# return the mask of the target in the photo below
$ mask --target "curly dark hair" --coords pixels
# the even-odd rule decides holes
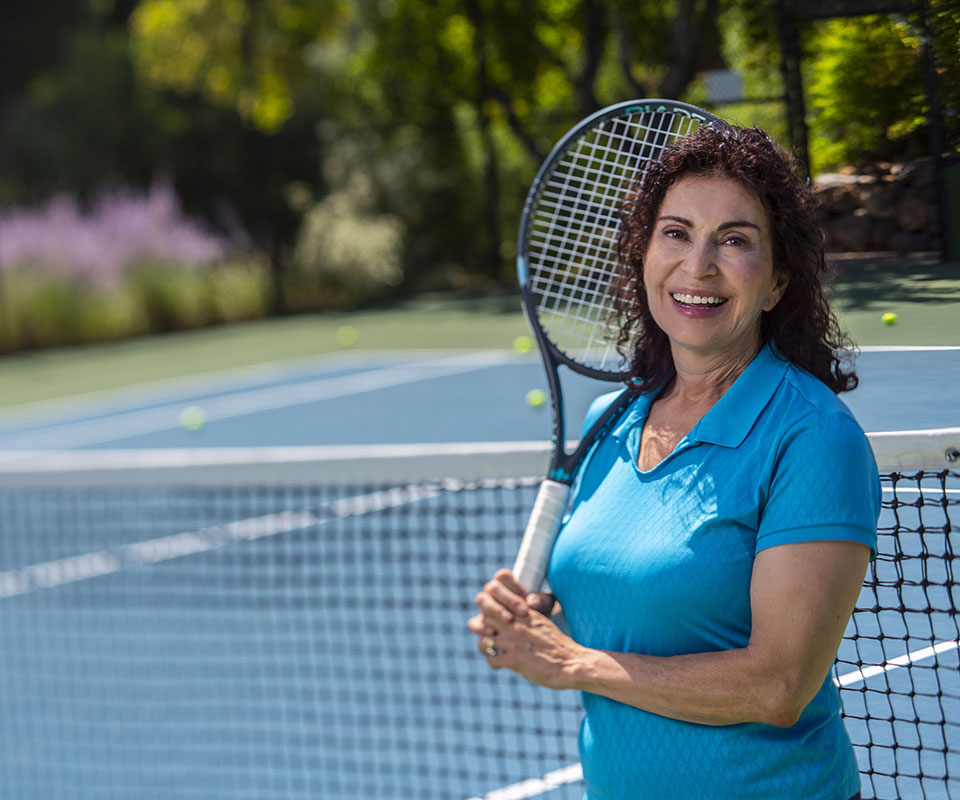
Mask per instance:
[[[836,393],[854,389],[858,382],[853,366],[853,346],[830,309],[822,285],[827,272],[818,202],[796,162],[764,132],[757,128],[701,126],[695,133],[672,144],[658,161],[650,163],[643,179],[624,201],[618,244],[619,259],[625,273],[616,301],[620,322],[619,349],[629,359],[631,378],[645,388],[659,385],[671,375],[674,368],[668,337],[652,319],[643,285],[643,260],[665,193],[679,178],[691,175],[730,177],[756,194],[770,218],[775,272],[788,277],[788,286],[776,307],[761,316],[761,336],[764,344],[772,340],[787,360],[811,373]]]

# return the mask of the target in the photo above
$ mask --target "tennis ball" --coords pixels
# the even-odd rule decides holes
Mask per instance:
[[[513,342],[513,349],[520,354],[525,354],[531,351],[534,345],[533,341],[529,336],[522,335],[515,338]]]
[[[532,408],[538,408],[543,406],[546,401],[546,393],[540,389],[532,389],[526,393],[526,404]]]
[[[355,327],[348,325],[343,325],[336,330],[335,337],[337,344],[345,349],[353,346],[358,342],[358,333]]]
[[[882,315],[881,320],[884,324],[890,326],[896,324],[898,317],[897,313],[887,312]]]
[[[181,426],[188,431],[198,431],[203,427],[206,421],[206,416],[204,411],[199,406],[193,405],[183,408],[179,415],[179,421]]]

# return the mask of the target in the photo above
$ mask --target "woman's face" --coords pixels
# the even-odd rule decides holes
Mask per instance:
[[[644,258],[643,281],[652,317],[669,337],[675,360],[682,352],[710,358],[713,362],[736,362],[751,358],[760,347],[760,315],[776,306],[786,287],[787,279],[774,273],[770,221],[757,196],[734,179],[716,176],[688,176],[679,180],[665,193]]]

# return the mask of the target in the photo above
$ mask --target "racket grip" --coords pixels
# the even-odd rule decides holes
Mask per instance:
[[[569,485],[551,480],[544,480],[541,484],[518,553],[513,569],[514,578],[529,592],[538,592],[544,580],[555,540],[564,514],[571,489]]]

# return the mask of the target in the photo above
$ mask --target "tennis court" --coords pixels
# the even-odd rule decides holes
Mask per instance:
[[[579,797],[576,741],[579,713],[576,695],[544,692],[486,669],[464,627],[476,588],[495,568],[511,561],[545,460],[549,412],[524,405],[524,392],[543,383],[537,360],[507,351],[365,354],[290,362],[8,412],[0,425],[3,550],[0,561],[4,655],[0,660],[5,725],[0,740],[0,765],[12,797],[292,798],[398,797],[473,798]],[[885,484],[884,553],[839,655],[838,673],[868,797],[940,798],[960,795],[960,683],[953,552],[948,532],[955,523],[960,487],[942,464],[919,463],[913,438],[891,441],[892,465],[911,477]],[[947,389],[960,379],[960,349],[867,349],[861,356],[862,385],[848,400],[867,430],[948,427],[957,417]],[[587,403],[604,385],[578,380],[568,384],[571,436]],[[196,432],[182,429],[177,414],[188,402],[205,408],[208,423]],[[61,451],[42,459],[22,451]]]

